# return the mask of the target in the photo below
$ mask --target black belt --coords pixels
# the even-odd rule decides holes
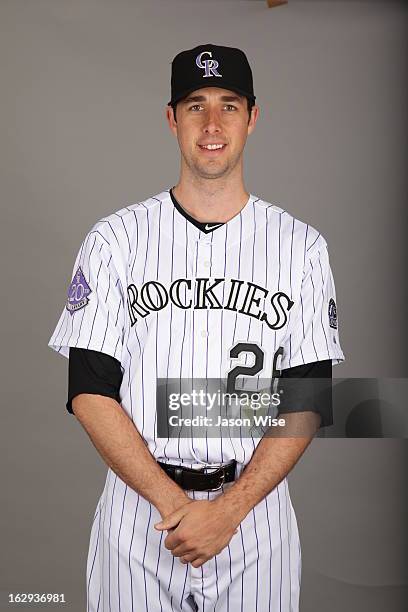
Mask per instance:
[[[203,468],[197,469],[189,468],[181,465],[180,466],[158,462],[161,468],[178,484],[185,490],[210,491],[214,491],[220,489],[224,483],[235,481],[236,461],[234,460],[230,463],[215,469],[210,465]]]

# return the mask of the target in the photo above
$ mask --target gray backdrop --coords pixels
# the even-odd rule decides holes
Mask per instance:
[[[102,216],[172,186],[177,181],[179,160],[177,145],[164,122],[164,107],[169,98],[170,60],[179,50],[207,42],[243,47],[252,63],[261,119],[245,150],[247,189],[317,227],[328,241],[337,290],[341,340],[347,361],[335,369],[335,376],[400,377],[407,376],[406,323],[406,244],[407,82],[406,78],[407,8],[400,2],[289,1],[289,5],[270,10],[256,0],[0,0],[1,115],[0,119],[2,315],[1,320],[3,389],[1,438],[2,462],[0,609],[6,611],[8,592],[64,592],[67,611],[85,609],[85,565],[91,521],[107,470],[80,424],[65,411],[67,363],[46,346],[62,309],[76,251],[89,228]],[[290,476],[291,493],[299,523],[303,550],[302,612],[400,611],[406,603],[406,553],[402,545],[405,532],[406,500],[403,495],[405,442],[401,440],[357,439],[316,439]]]

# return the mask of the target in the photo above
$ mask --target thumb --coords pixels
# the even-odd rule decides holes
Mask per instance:
[[[184,508],[180,508],[163,519],[153,526],[158,530],[167,530],[171,528],[176,527],[186,512]]]

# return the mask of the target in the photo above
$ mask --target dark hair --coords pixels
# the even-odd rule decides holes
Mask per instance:
[[[247,102],[247,106],[249,117],[248,122],[249,122],[251,115],[253,105],[254,107],[255,102],[248,98],[246,98]],[[176,117],[176,111],[177,103],[171,105],[173,109],[174,117],[175,121],[177,122]]]

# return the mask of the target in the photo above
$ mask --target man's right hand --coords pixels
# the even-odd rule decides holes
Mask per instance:
[[[160,513],[162,520],[163,520],[168,516],[182,507],[194,501],[194,500],[190,498],[181,490],[179,495],[173,498],[164,500],[162,505],[161,503],[156,507]]]

